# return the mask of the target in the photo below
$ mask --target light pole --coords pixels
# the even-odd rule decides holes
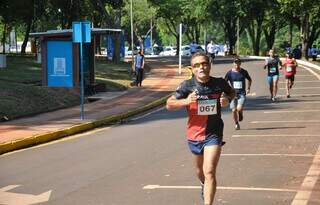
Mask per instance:
[[[134,58],[134,50],[133,45],[134,47],[133,38],[133,7],[132,9],[133,5],[133,1],[131,0],[130,9],[131,26],[131,41],[132,57],[132,63],[131,61],[132,65],[132,69],[135,69],[133,68]]]

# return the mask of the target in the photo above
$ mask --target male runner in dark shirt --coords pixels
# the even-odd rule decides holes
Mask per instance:
[[[197,174],[203,186],[204,202],[205,205],[210,205],[213,203],[216,190],[216,168],[220,157],[223,134],[223,122],[221,118],[221,107],[225,107],[228,106],[229,100],[233,99],[235,95],[234,89],[222,78],[215,78],[210,76],[211,65],[209,59],[205,54],[195,53],[191,59],[192,72],[194,76],[191,79],[183,81],[176,90],[175,94],[170,97],[167,101],[167,110],[176,110],[182,108],[186,108],[188,112],[187,138],[189,147],[195,158]]]
[[[246,99],[246,94],[250,92],[250,91],[252,80],[248,72],[244,69],[240,67],[241,65],[241,59],[239,58],[235,58],[234,61],[234,68],[228,71],[225,77],[225,78],[235,90],[236,92],[236,98],[231,101],[230,105],[230,109],[232,110],[234,122],[235,122],[235,129],[239,131],[240,127],[239,121],[243,121],[243,109]],[[246,78],[248,81],[248,87],[246,87]]]

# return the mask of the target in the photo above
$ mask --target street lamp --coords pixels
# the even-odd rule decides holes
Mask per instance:
[[[134,51],[133,44],[134,46],[133,41],[133,11],[131,10],[133,10],[132,6],[133,8],[133,4],[132,0],[131,0],[130,9],[131,26],[131,41],[132,57],[132,66],[133,68],[134,58],[134,53],[133,53]]]

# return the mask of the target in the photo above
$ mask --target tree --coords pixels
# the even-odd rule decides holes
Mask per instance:
[[[286,15],[290,15],[293,23],[299,27],[302,47],[303,55],[308,59],[308,48],[310,48],[315,41],[320,35],[320,0],[278,0],[281,6],[281,12]]]
[[[237,40],[236,30],[237,26],[237,19],[241,17],[241,0],[231,0],[233,1],[225,0],[210,0],[209,2],[208,13],[209,11],[211,21],[219,23],[223,28],[225,36],[225,43],[228,43],[230,48],[229,53],[232,54],[234,53],[235,44]]]

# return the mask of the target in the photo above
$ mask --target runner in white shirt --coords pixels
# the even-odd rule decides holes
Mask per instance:
[[[208,45],[207,44],[207,49],[206,49],[208,54],[210,57],[210,61],[212,64],[215,57],[215,52],[216,48],[215,48],[216,46],[214,45],[212,39]]]

